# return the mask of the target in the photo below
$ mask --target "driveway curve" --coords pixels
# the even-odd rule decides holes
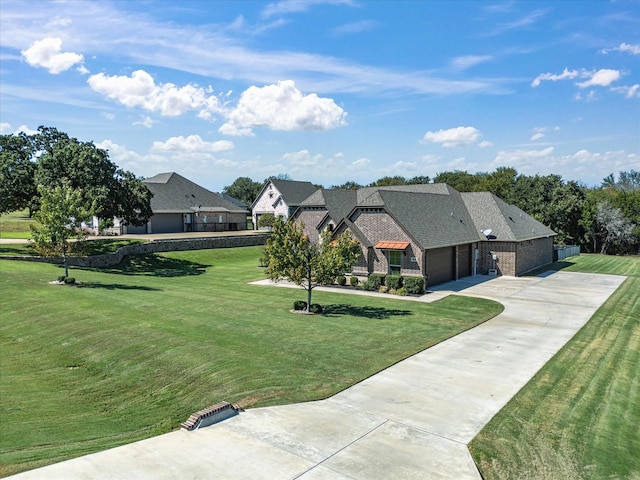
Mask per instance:
[[[506,306],[503,313],[481,325],[407,359],[325,400],[300,404],[252,409],[217,424],[191,432],[178,431],[16,475],[15,480],[38,479],[198,479],[213,478],[236,479],[363,479],[481,479],[466,446],[482,428],[583,325],[626,278],[620,276],[559,272],[553,272],[537,277],[500,277],[479,283],[476,277],[445,285],[420,299],[426,302],[452,292],[497,300]]]

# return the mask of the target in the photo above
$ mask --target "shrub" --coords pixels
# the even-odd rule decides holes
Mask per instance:
[[[400,287],[396,292],[397,295],[402,296],[407,296],[408,294],[408,292],[406,288],[404,287]]]
[[[346,277],[342,275],[341,275],[337,277],[337,283],[341,286],[347,285],[346,284]]]
[[[76,281],[74,277],[67,277],[65,278],[64,279],[64,283],[67,284],[74,284]]]
[[[307,302],[305,301],[297,300],[299,301],[295,301],[293,305],[293,310],[297,311],[301,311],[306,310],[307,304]]]
[[[362,287],[364,290],[371,291],[375,291],[379,289],[379,287],[376,287],[374,283],[367,279],[367,280],[363,282]]]
[[[388,291],[387,287],[385,286],[381,286],[378,288],[378,292],[381,293],[387,293]]]
[[[321,305],[317,304],[311,304],[309,311],[311,313],[318,314],[323,313],[323,308]]]
[[[58,276],[57,279],[58,282],[64,282],[66,278],[65,275],[60,275],[62,276]]]
[[[358,277],[352,276],[350,279],[350,285],[354,287],[358,286],[359,282],[359,281]]]
[[[400,275],[387,275],[385,279],[385,285],[390,289],[397,290],[403,286],[403,277]]]
[[[425,282],[423,277],[405,277],[404,280],[404,287],[409,294],[423,294],[425,287]]]
[[[379,290],[380,287],[385,285],[385,276],[387,275],[381,274],[376,274],[374,273],[369,275],[368,280],[368,281],[372,282],[374,286],[374,290]]]
[[[270,228],[274,226],[276,218],[275,217],[272,213],[267,213],[259,216],[257,224],[259,228],[264,227]]]

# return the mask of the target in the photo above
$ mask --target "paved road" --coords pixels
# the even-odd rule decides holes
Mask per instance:
[[[450,288],[462,294],[496,299],[505,305],[504,312],[490,321],[412,357],[326,400],[285,406],[251,409],[221,423],[192,432],[178,431],[17,475],[14,480],[47,479],[239,479],[369,480],[376,479],[481,479],[466,446],[480,430],[535,373],[571,338],[623,281],[625,277],[559,272],[541,277],[501,277],[478,283],[478,277],[440,287],[439,291],[422,297],[425,302],[440,297]]]

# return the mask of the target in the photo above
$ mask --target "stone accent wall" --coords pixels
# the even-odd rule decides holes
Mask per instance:
[[[68,257],[68,265],[92,268],[102,268],[116,265],[122,261],[126,256],[175,251],[244,247],[265,245],[269,234],[253,234],[251,235],[240,235],[172,240],[153,241],[145,243],[129,245],[119,248],[115,253],[91,256]],[[0,259],[31,261],[37,261],[49,263],[62,263],[62,259],[57,259],[38,257],[12,256],[0,256]]]

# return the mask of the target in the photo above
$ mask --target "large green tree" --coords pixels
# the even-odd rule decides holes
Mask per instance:
[[[82,142],[52,127],[39,127],[37,134],[28,136],[24,134],[0,136],[0,174],[2,194],[1,213],[31,206],[37,209],[39,202],[38,186],[53,188],[57,186],[66,186],[79,191],[84,208],[92,214],[104,219],[121,218],[126,224],[143,225],[152,214],[150,203],[152,194],[142,181],[130,172],[122,170],[110,160],[107,151],[98,148],[91,142]]]
[[[16,135],[0,135],[0,214],[6,213],[30,207],[33,197],[37,194],[34,178],[36,165],[32,159],[35,151],[35,146],[32,138],[22,132]]]
[[[68,277],[68,255],[82,252],[83,242],[88,234],[81,227],[81,222],[85,221],[90,216],[90,212],[84,207],[83,192],[79,189],[75,189],[68,186],[61,186],[49,187],[41,186],[37,189],[40,196],[40,208],[34,215],[40,224],[31,226],[32,234],[32,242],[35,249],[39,254],[45,257],[63,257],[65,272],[65,277]]]
[[[302,287],[307,290],[307,311],[312,303],[312,292],[314,288],[320,285],[333,283],[338,275],[351,270],[361,253],[359,243],[352,238],[350,232],[345,232],[334,239],[328,229],[322,232],[320,243],[312,243],[304,232],[304,226],[298,222],[286,222],[278,218],[274,224],[272,236],[268,239],[265,251],[268,262],[266,274],[270,279],[275,280],[285,279]]]
[[[244,203],[249,206],[253,203],[259,194],[264,184],[259,182],[254,181],[248,177],[238,177],[230,186],[224,186],[223,193],[243,202]]]

